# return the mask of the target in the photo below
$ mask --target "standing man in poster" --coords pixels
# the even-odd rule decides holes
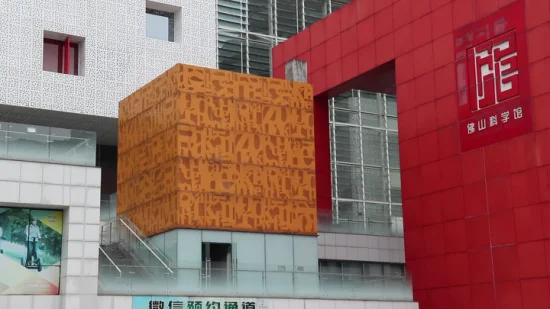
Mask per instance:
[[[36,264],[38,261],[38,244],[40,240],[41,236],[40,229],[37,224],[37,220],[33,217],[31,223],[27,225],[25,231],[27,239],[27,264]]]

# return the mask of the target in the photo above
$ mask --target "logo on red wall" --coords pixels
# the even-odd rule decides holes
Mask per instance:
[[[459,95],[460,134],[462,151],[466,151],[518,136],[532,131],[532,120],[528,78],[526,45],[524,30],[524,17],[522,3],[516,3],[486,18],[455,32],[455,49],[457,60],[457,76]]]

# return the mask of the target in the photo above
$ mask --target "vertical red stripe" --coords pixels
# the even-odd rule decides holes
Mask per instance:
[[[68,36],[66,40],[65,39],[65,44],[64,49],[65,47],[64,60],[64,68],[63,73],[68,74],[69,74],[70,58],[70,39]]]

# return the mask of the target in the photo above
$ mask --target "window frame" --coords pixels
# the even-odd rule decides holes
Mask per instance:
[[[79,76],[78,64],[79,56],[79,44],[71,42],[68,36],[64,42],[59,40],[43,37],[43,44],[58,45],[57,57],[58,55],[58,62],[57,73],[73,75]],[[66,70],[66,64],[69,63],[70,65],[70,60],[69,60],[71,56],[73,56],[73,74],[69,73],[70,72],[70,68]],[[75,49],[74,50],[74,54],[75,55],[71,55],[71,48]],[[67,48],[67,40],[69,43],[69,48]],[[44,54],[43,56],[43,62],[44,60]]]

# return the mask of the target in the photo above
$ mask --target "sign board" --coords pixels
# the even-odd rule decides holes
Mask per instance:
[[[267,301],[263,299],[239,298],[222,298],[200,297],[177,297],[155,296],[134,296],[132,309],[268,309]]]
[[[466,151],[532,132],[533,128],[532,113],[532,108],[530,100],[528,64],[524,14],[517,14],[524,11],[523,2],[517,2],[485,18],[456,31],[455,36],[456,70],[457,69],[459,126],[462,151]]]

